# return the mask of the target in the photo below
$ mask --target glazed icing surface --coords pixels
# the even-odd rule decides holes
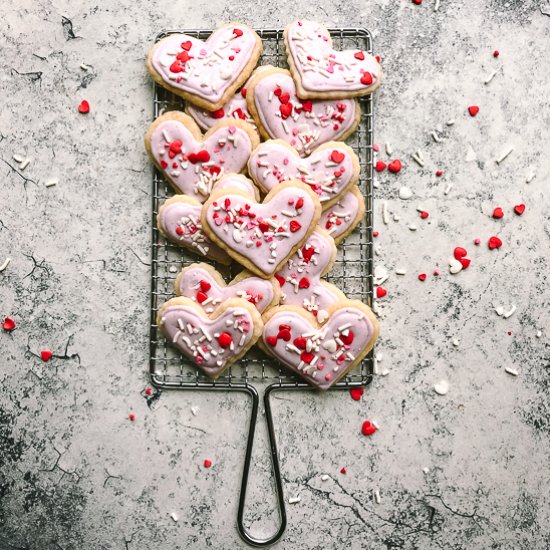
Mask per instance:
[[[302,86],[306,90],[315,92],[348,91],[355,91],[365,89],[373,85],[380,77],[381,72],[378,62],[369,53],[358,50],[337,51],[332,48],[330,34],[324,26],[311,21],[299,21],[289,25],[287,29],[287,40],[290,54],[299,73]]]
[[[307,158],[301,158],[286,146],[275,141],[267,141],[257,147],[250,158],[249,165],[250,174],[253,178],[264,190],[269,191],[279,183],[291,179],[297,179],[309,185],[318,196],[321,203],[334,199],[348,186],[354,174],[353,162],[348,149],[341,144],[337,144],[332,148],[313,151]]]
[[[209,227],[219,239],[259,268],[264,274],[272,274],[280,262],[289,255],[293,247],[303,240],[312,223],[315,213],[315,205],[310,195],[298,187],[287,187],[282,189],[265,204],[259,204],[242,196],[229,193],[221,196],[208,206],[206,214]]]
[[[224,263],[228,263],[229,257],[226,252],[213,243],[206,235],[202,229],[201,218],[201,213],[202,205],[199,203],[193,204],[185,202],[174,202],[164,206],[158,216],[158,223],[169,240],[179,245],[189,249],[201,256],[210,258]]]
[[[321,274],[327,269],[332,259],[333,247],[332,238],[330,242],[325,235],[319,232],[313,232],[304,245],[288,259],[284,268],[277,273],[276,277],[281,285],[282,293],[281,303],[285,305],[295,305],[303,307],[315,315],[319,322],[323,322],[328,316],[325,308],[341,300],[341,296],[332,291],[329,287],[321,284],[320,280]]]
[[[262,340],[272,354],[291,370],[315,386],[321,389],[328,389],[349,366],[368,346],[374,335],[374,328],[369,318],[361,311],[354,307],[345,307],[336,311],[321,328],[314,327],[303,317],[296,312],[282,311],[274,314],[264,326]]]
[[[245,299],[257,307],[259,312],[263,312],[275,297],[271,282],[256,276],[251,276],[243,279],[236,283],[225,286],[221,286],[208,270],[198,266],[192,268],[188,268],[178,280],[178,290],[180,295],[191,298],[201,306],[207,313],[211,313],[222,302],[230,298],[237,297]]]
[[[184,355],[199,366],[207,375],[214,376],[226,367],[227,359],[239,354],[250,342],[253,336],[254,328],[254,323],[249,311],[241,307],[229,307],[215,320],[202,317],[193,307],[182,305],[169,306],[164,312],[161,319],[160,328],[165,337]]]
[[[344,193],[338,202],[332,205],[322,213],[319,223],[319,227],[326,230],[334,239],[345,233],[354,222],[359,210],[359,200],[353,192],[349,191]]]
[[[235,24],[217,30],[205,41],[183,34],[173,34],[162,41],[153,52],[152,63],[155,70],[167,84],[182,91],[194,94],[212,103],[219,101],[241,73],[253,55],[257,45],[256,34],[246,26]]]
[[[196,141],[190,130],[182,123],[176,120],[166,120],[158,125],[154,130],[151,136],[150,144],[153,156],[164,174],[176,187],[181,193],[194,198],[201,202],[205,201],[211,193],[213,185],[227,173],[239,173],[245,167],[252,150],[252,143],[246,131],[237,126],[222,126],[216,130],[202,142]]]
[[[336,140],[354,126],[356,111],[356,100],[345,99],[341,100],[301,100],[297,97],[295,84],[290,75],[277,72],[270,72],[258,80],[254,87],[254,104],[263,127],[270,137],[284,140],[297,150],[302,156],[307,155],[314,149],[327,141]]]

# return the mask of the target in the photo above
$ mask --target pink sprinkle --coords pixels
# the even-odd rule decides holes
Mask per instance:
[[[207,51],[205,49],[201,49],[200,52],[201,55],[207,55]]]
[[[331,374],[329,373],[328,372],[325,376],[325,380],[328,381],[330,381],[331,377]]]
[[[378,152],[380,150],[380,146],[378,144],[374,144],[373,146],[373,150],[376,152]]]
[[[235,134],[236,130],[236,127],[234,126],[230,126],[229,125],[228,130],[230,134]]]
[[[437,269],[435,269],[433,273],[434,276],[439,276],[440,274],[439,270]]]
[[[479,245],[481,242],[480,238],[476,238],[474,241],[474,243],[475,245]]]
[[[224,220],[220,217],[216,217],[218,218],[215,218],[215,224],[218,226],[222,225],[223,221]]]
[[[284,166],[285,165],[288,165],[289,161],[288,157],[287,159],[286,157],[283,161]]]
[[[298,128],[293,128],[292,133],[294,136],[298,135],[299,131]]]

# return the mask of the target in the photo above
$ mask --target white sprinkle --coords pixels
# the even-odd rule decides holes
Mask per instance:
[[[179,516],[176,512],[172,512],[170,515],[170,517],[174,520],[172,521],[177,522],[179,520]]]
[[[436,143],[441,143],[442,141],[438,135],[436,131],[432,131],[431,134],[431,135],[433,139]]]
[[[22,171],[26,169],[26,167],[30,164],[31,160],[28,158],[24,160],[20,166],[20,168]]]
[[[405,186],[404,186],[400,188],[399,193],[399,198],[403,200],[407,200],[412,197],[413,194],[411,189]]]
[[[299,497],[291,497],[288,499],[288,503],[291,504],[295,504],[301,501],[301,498]]]
[[[375,489],[373,492],[374,499],[377,504],[380,504],[381,500],[379,489]]]
[[[503,314],[503,318],[507,319],[508,318],[512,316],[516,310],[516,306],[514,305],[512,305],[510,309],[510,310]]]
[[[394,272],[398,275],[405,275],[406,273],[406,269],[402,268],[399,268]]]
[[[444,195],[448,195],[448,194],[452,188],[453,185],[450,183],[446,188],[444,191]]]
[[[506,150],[504,151],[498,159],[496,159],[496,163],[499,164],[505,160],[512,152],[515,149],[513,148],[515,147],[511,146]]]
[[[167,130],[162,130],[162,134],[164,139],[168,144],[171,140],[169,136],[166,131]]]
[[[382,204],[382,212],[383,222],[386,226],[389,222],[389,217],[388,213],[387,202],[384,201]]]
[[[389,156],[391,156],[393,152],[393,149],[390,142],[386,142],[385,145],[386,154]]]
[[[391,372],[387,369],[386,369],[381,372],[380,371],[380,375],[385,377],[386,376]]]
[[[410,224],[408,227],[410,231],[415,231],[417,230],[417,226],[414,224]]]
[[[504,314],[504,310],[503,306],[496,306],[495,309],[495,313],[496,311],[497,315],[502,316]]]
[[[8,257],[8,259],[7,257],[1,266],[0,264],[0,272],[4,271],[8,266],[11,260],[12,259]]]
[[[58,183],[58,181],[57,179],[53,179],[51,180],[50,180],[45,183],[45,187],[49,187],[54,186]]]
[[[451,274],[456,274],[460,272],[463,268],[462,263],[453,257],[449,257],[449,270]]]
[[[530,172],[526,177],[526,183],[530,183],[535,177],[535,172]]]
[[[437,0],[435,1],[434,12],[437,12],[439,8],[440,2],[440,0]]]
[[[191,411],[194,417],[195,416],[196,416],[200,410],[198,406],[193,406],[191,407]]]
[[[382,352],[378,352],[375,356],[376,360],[380,362],[383,360],[383,356],[384,357]]]
[[[451,126],[455,124],[455,120],[453,119],[451,119],[446,122],[447,127],[448,126]]]
[[[455,339],[452,340],[452,342],[453,346],[458,347],[459,345],[459,340],[455,338]]]
[[[506,367],[505,370],[505,372],[513,376],[518,376],[519,372],[517,370],[510,367]]]
[[[496,70],[493,70],[488,76],[485,80],[484,83],[486,85],[488,85],[493,79],[496,76],[497,72]]]
[[[14,153],[13,158],[17,163],[19,163],[23,162],[24,158],[21,155],[15,154]]]
[[[424,167],[424,162],[416,153],[411,155],[412,158],[419,166]]]
[[[434,389],[437,394],[441,395],[445,395],[448,393],[449,389],[449,385],[448,381],[444,380],[442,380],[438,383],[434,384]]]
[[[81,65],[80,63],[80,68],[85,71],[91,70],[90,69],[91,67],[83,63]]]
[[[428,467],[424,467],[423,466],[422,471],[424,474],[428,474],[430,470],[429,469]]]
[[[542,331],[538,330],[536,334],[536,337],[539,338],[542,336]]]
[[[329,475],[325,474],[324,473],[321,477],[322,482],[323,481],[327,481],[329,479]]]

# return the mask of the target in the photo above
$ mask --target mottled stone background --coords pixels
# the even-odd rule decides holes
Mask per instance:
[[[376,261],[389,269],[388,295],[380,301],[382,332],[378,349],[388,376],[377,376],[359,404],[345,395],[280,394],[274,403],[286,497],[301,496],[301,502],[288,506],[288,529],[278,548],[289,549],[463,549],[544,549],[550,546],[549,491],[550,430],[549,279],[550,226],[548,212],[550,89],[550,6],[542,0],[442,0],[436,13],[434,0],[415,5],[407,0],[297,2],[146,1],[22,0],[0,4],[0,265],[8,255],[13,261],[0,276],[0,315],[15,318],[17,330],[0,334],[0,549],[242,549],[235,523],[249,405],[242,396],[165,392],[147,399],[150,212],[150,168],[140,139],[151,117],[151,85],[143,63],[153,36],[163,27],[210,27],[232,19],[258,26],[282,26],[296,17],[311,17],[332,25],[369,27],[387,77],[376,97],[376,142],[390,141],[405,167],[397,177],[384,171],[378,178],[376,217],[380,248]],[[257,452],[247,522],[256,534],[269,534],[275,524],[267,453]],[[467,247],[472,263],[468,270],[450,276],[446,262],[457,244]],[[376,420],[381,429],[368,439],[358,431],[364,419]],[[383,200],[400,219],[383,225],[379,212]],[[17,152],[33,160],[22,174],[11,156]],[[496,315],[493,304],[518,310],[508,320]],[[493,234],[504,241],[500,251],[488,251],[486,241]],[[443,379],[450,383],[448,395],[436,395],[432,385]],[[91,103],[91,114],[80,116],[75,108],[84,97]],[[409,156],[420,147],[427,162],[421,169]],[[500,166],[494,161],[509,144],[516,149]],[[35,354],[50,347],[56,356],[45,364]],[[415,192],[408,202],[397,198],[402,184]],[[494,206],[502,206],[506,216],[498,222],[490,217]],[[429,133],[440,125],[443,142],[435,143]],[[477,118],[471,118],[466,110],[472,103],[481,106]],[[525,202],[526,214],[517,218],[511,208]],[[427,220],[419,220],[418,204],[431,213]],[[202,468],[205,457],[214,461],[211,470]],[[52,177],[60,180],[54,188],[43,185]],[[494,69],[498,72],[488,86],[483,82]],[[423,284],[416,277],[422,271],[429,275]]]

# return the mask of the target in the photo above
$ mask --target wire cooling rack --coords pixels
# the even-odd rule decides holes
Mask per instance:
[[[271,408],[269,398],[274,391],[311,390],[310,386],[296,377],[255,347],[237,364],[228,369],[215,381],[210,380],[196,366],[167,344],[156,323],[157,312],[163,303],[174,296],[174,283],[181,268],[198,261],[207,261],[167,241],[156,228],[156,216],[161,206],[174,192],[155,168],[153,175],[153,195],[150,352],[150,375],[154,384],[162,389],[238,391],[247,393],[253,401],[238,511],[237,527],[242,538],[250,545],[264,547],[274,543],[281,537],[286,526],[286,517]],[[347,141],[359,156],[361,172],[358,184],[366,203],[366,213],[360,224],[338,247],[337,259],[326,279],[344,291],[347,296],[371,305],[373,290],[373,244],[372,239],[373,217],[372,176],[373,162],[373,102],[371,96],[359,99],[362,113],[358,129]],[[261,539],[253,537],[244,526],[244,507],[258,410],[259,396],[255,385],[262,386],[269,384],[264,393],[264,401],[272,461],[280,515],[280,527],[274,535]],[[259,64],[287,68],[285,49],[282,29],[256,29],[263,42],[263,51]],[[369,32],[363,28],[329,29],[336,49],[358,49],[372,53],[372,40]],[[367,385],[372,379],[373,356],[371,352],[359,365],[328,391]],[[184,101],[155,83],[153,105],[155,119],[164,112],[172,110],[183,110]],[[203,40],[210,36],[212,30],[165,30],[158,34],[155,42],[173,33],[184,33]],[[242,269],[236,265],[228,267],[212,262],[228,282]]]

